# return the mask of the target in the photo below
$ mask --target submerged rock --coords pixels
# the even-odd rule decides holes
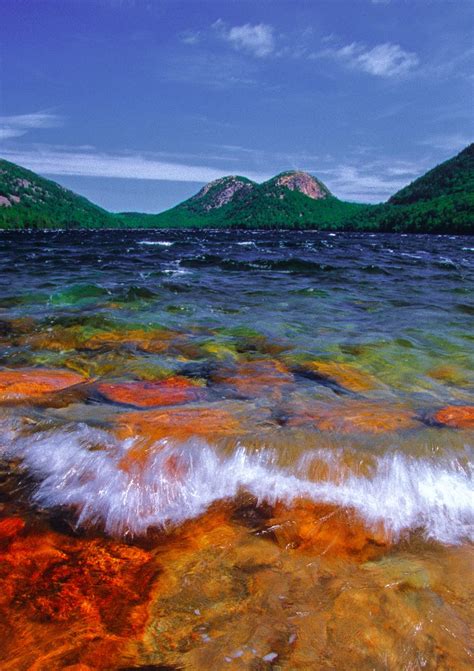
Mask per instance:
[[[143,624],[140,608],[159,569],[148,551],[106,539],[94,538],[79,538],[42,529],[28,529],[13,539],[5,550],[0,544],[0,615],[2,638],[0,653],[0,668],[23,669],[93,669],[102,671],[119,666],[116,661],[119,650],[130,637],[139,632]]]
[[[465,429],[474,429],[474,406],[446,406],[435,413],[434,418],[438,423],[454,428]]]
[[[0,542],[10,539],[18,535],[25,527],[25,523],[23,519],[19,517],[8,517],[0,520]]]
[[[194,436],[200,437],[212,442],[217,438],[242,433],[243,429],[237,417],[226,409],[206,407],[208,408],[171,408],[167,410],[161,410],[123,413],[119,418],[119,423],[117,432],[120,438],[141,437],[146,443],[159,441],[165,438],[184,440]]]
[[[331,361],[312,361],[304,364],[300,369],[307,374],[312,374],[316,377],[320,377],[336,384],[347,390],[354,392],[362,392],[369,391],[379,386],[378,382],[373,376],[357,367],[350,364]]]
[[[445,364],[447,365],[441,365],[431,369],[427,373],[428,376],[437,381],[443,383],[453,386],[466,387],[473,383],[472,376],[470,377],[469,372],[457,366]]]
[[[283,390],[294,383],[294,378],[282,362],[272,359],[260,359],[253,361],[242,363],[230,368],[224,368],[216,372],[212,377],[213,382],[228,388],[238,396],[254,398],[264,395],[279,396]]]
[[[334,505],[322,504],[317,504],[310,501],[300,501],[290,506],[280,503],[275,506],[274,515],[269,524],[272,533],[281,547],[299,549],[322,555],[362,561],[378,556],[386,551],[390,543],[390,536],[381,529],[377,530],[369,529],[353,512]]]
[[[114,402],[141,407],[177,405],[189,402],[203,400],[207,394],[206,388],[181,376],[176,376],[164,380],[156,381],[138,381],[119,383],[102,383],[98,385],[98,391],[107,399]]]
[[[296,426],[309,424],[322,431],[331,431],[344,434],[364,432],[369,433],[379,433],[413,429],[421,426],[414,417],[414,413],[410,408],[397,404],[389,405],[380,403],[355,400],[350,400],[335,404],[324,404],[320,403],[293,409],[293,416],[289,415],[288,426]]]
[[[44,330],[25,336],[20,343],[32,348],[59,351],[115,350],[123,348],[133,348],[147,352],[160,354],[167,351],[170,341],[180,338],[181,334],[158,328],[147,329],[135,327],[126,327],[122,326],[101,328],[88,325],[69,325],[65,326],[58,324]]]
[[[0,370],[0,401],[10,401],[41,398],[45,394],[62,390],[77,384],[84,382],[84,377],[76,373],[65,370],[43,369],[23,369],[21,370]]]

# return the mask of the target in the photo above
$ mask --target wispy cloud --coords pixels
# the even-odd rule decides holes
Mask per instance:
[[[370,161],[362,157],[354,158],[341,162],[337,166],[319,170],[317,174],[325,181],[333,193],[343,199],[365,202],[381,202],[386,200],[397,191],[424,173],[432,165],[428,159],[424,158],[417,161],[400,159],[389,157]]]
[[[62,117],[51,112],[39,112],[9,116],[0,116],[0,139],[5,139],[23,136],[29,131],[33,129],[37,129],[57,127],[62,125]]]
[[[235,53],[221,54],[217,59],[213,53],[197,49],[191,55],[181,54],[170,58],[162,71],[161,78],[164,81],[180,82],[217,90],[227,90],[236,87],[251,87],[257,85],[253,63],[249,62],[242,63],[242,59]]]
[[[53,148],[38,148],[34,150],[8,150],[2,152],[3,157],[41,174],[48,175],[68,175],[94,177],[120,178],[144,180],[157,180],[187,182],[207,182],[231,173],[236,169],[221,169],[208,166],[187,164],[164,161],[150,156],[137,153],[131,154],[117,154],[89,151],[79,151],[75,148],[60,150]],[[270,175],[259,173],[249,173],[249,178],[260,181],[267,179]]]
[[[237,51],[243,51],[259,58],[267,57],[275,51],[275,40],[273,27],[267,24],[262,23],[253,25],[248,23],[243,25],[229,27],[222,19],[218,19],[211,27]]]
[[[461,150],[473,141],[473,137],[460,133],[454,133],[448,134],[435,135],[419,142],[418,144],[442,151],[451,152],[455,152]]]
[[[354,42],[339,48],[329,48],[317,53],[312,57],[319,58],[323,57],[333,59],[351,69],[358,70],[374,76],[390,78],[400,77],[408,73],[419,65],[419,57],[413,52],[405,51],[400,45],[387,42],[370,48],[361,43]]]
[[[72,147],[52,145],[36,145],[23,149],[19,148],[2,151],[3,157],[41,174],[53,176],[74,176],[198,183],[202,184],[229,174],[243,174],[257,182],[261,182],[286,169],[306,170],[323,180],[337,197],[348,200],[364,202],[381,202],[433,166],[432,157],[425,157],[419,160],[399,159],[389,156],[383,158],[371,159],[371,151],[354,153],[342,160],[328,154],[270,152],[256,148],[233,145],[209,145],[210,152],[197,154],[155,153],[137,152],[121,153],[101,152],[92,147]]]
[[[358,146],[352,148],[347,156],[342,158],[326,153],[266,151],[256,148],[221,144],[218,149],[224,155],[228,152],[232,155],[240,158],[242,165],[252,165],[254,170],[274,174],[289,169],[304,170],[323,180],[337,197],[348,200],[373,203],[387,200],[394,193],[433,166],[433,161],[428,155],[415,160],[408,158],[397,158],[393,156],[380,156],[380,151],[371,146],[362,147]],[[241,174],[246,174],[245,168]]]
[[[201,39],[201,33],[202,32],[198,31],[187,30],[180,33],[179,37],[181,41],[185,44],[194,45],[199,43]]]

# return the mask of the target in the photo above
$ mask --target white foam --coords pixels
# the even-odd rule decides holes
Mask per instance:
[[[194,440],[178,445],[163,441],[148,451],[144,461],[134,462],[129,458],[127,468],[121,467],[121,461],[136,444],[134,439],[119,441],[107,433],[82,425],[69,429],[40,432],[24,438],[11,429],[1,432],[6,444],[0,446],[5,457],[22,457],[25,467],[39,480],[34,499],[43,507],[72,506],[77,512],[79,524],[100,524],[110,535],[142,534],[150,527],[182,522],[203,513],[213,501],[234,497],[242,489],[271,504],[280,499],[288,503],[300,497],[353,509],[370,525],[382,525],[397,538],[408,529],[422,528],[426,537],[448,544],[458,543],[465,539],[474,540],[473,489],[472,473],[454,454],[448,459],[414,458],[395,452],[375,458],[369,475],[353,472],[342,478],[339,467],[343,451],[317,450],[309,452],[290,470],[279,466],[276,453],[269,450],[250,452],[239,445],[230,456],[224,456],[202,441]],[[310,480],[311,464],[315,458],[327,462],[335,477],[323,481]]]
[[[153,246],[156,245],[161,246],[168,247],[172,246],[175,243],[171,241],[157,241],[143,240],[138,242],[138,244],[145,245]]]

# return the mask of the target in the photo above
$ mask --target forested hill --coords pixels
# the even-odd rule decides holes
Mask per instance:
[[[301,171],[289,171],[280,174],[259,185],[241,176],[228,176],[214,181],[207,185],[193,197],[171,209],[156,216],[154,221],[160,226],[171,226],[178,221],[180,226],[251,228],[310,228],[333,229],[342,228],[344,222],[369,206],[345,202],[334,197],[326,186],[313,176]]]
[[[422,201],[428,201],[439,197],[454,196],[470,193],[474,193],[474,142],[468,146],[455,157],[437,166],[398,192],[389,199],[388,203],[400,205],[410,204]]]
[[[313,176],[301,171],[284,172],[261,184],[240,176],[227,176],[205,185],[196,195],[167,211],[159,214],[121,213],[117,214],[110,213],[71,191],[24,168],[4,160],[0,160],[0,228],[24,229],[99,228],[304,228],[312,229],[423,233],[474,234],[474,143],[453,158],[439,165],[395,194],[384,204],[372,206],[346,202],[335,197],[324,184]]]
[[[348,222],[348,229],[365,230],[377,230],[385,232],[433,233],[474,234],[474,144],[471,143],[455,157],[437,166],[392,196],[387,203],[370,209]]]
[[[33,172],[6,160],[0,159],[0,228],[105,228],[114,225],[114,217],[103,209],[71,191],[66,189],[55,182],[44,178]]]

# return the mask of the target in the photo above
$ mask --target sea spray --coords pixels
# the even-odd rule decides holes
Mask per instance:
[[[425,537],[447,544],[455,544],[474,537],[473,522],[473,474],[465,459],[454,453],[433,459],[408,456],[396,451],[373,457],[368,468],[341,468],[345,450],[312,450],[303,455],[292,468],[279,465],[277,452],[271,449],[250,451],[241,443],[229,454],[224,455],[201,440],[193,439],[180,443],[163,440],[148,448],[144,456],[133,460],[137,439],[119,440],[105,431],[78,424],[69,428],[55,429],[24,435],[12,428],[3,432],[5,442],[0,449],[6,458],[21,458],[27,471],[37,479],[34,501],[43,507],[68,506],[77,511],[77,525],[100,525],[110,536],[142,535],[150,528],[178,524],[202,514],[213,502],[233,498],[242,490],[271,505],[280,500],[287,504],[303,499],[353,510],[371,527],[381,526],[396,539],[409,530],[422,529]],[[325,462],[328,468],[326,477],[318,480],[310,470],[315,460]]]

